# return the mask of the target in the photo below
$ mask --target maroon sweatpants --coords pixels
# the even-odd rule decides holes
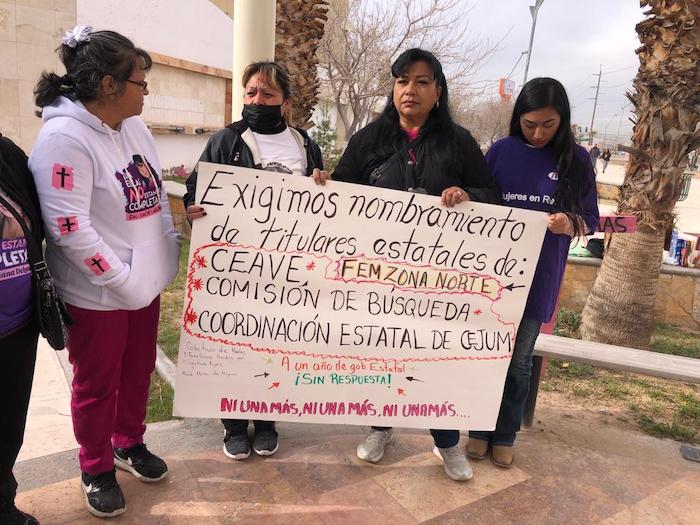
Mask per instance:
[[[113,469],[113,447],[126,448],[142,443],[150,382],[150,378],[155,366],[157,331],[159,316],[160,296],[147,307],[137,310],[94,311],[68,305],[68,309],[75,322],[69,329],[68,351],[74,374],[72,385],[71,411],[75,436],[80,446],[79,461],[82,472],[94,475]]]

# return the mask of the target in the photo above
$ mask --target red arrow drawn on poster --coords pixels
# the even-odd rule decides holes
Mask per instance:
[[[404,389],[400,388],[396,389],[398,390],[398,395],[402,395],[405,396],[405,394]]]
[[[273,382],[271,386],[267,389],[269,390],[274,388],[278,388],[280,384],[280,382]]]

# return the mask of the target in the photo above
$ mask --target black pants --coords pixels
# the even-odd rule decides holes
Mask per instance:
[[[246,434],[249,420],[228,419],[222,419],[222,422],[226,430],[234,434]],[[273,430],[275,429],[275,422],[258,420],[253,420],[256,431]]]
[[[36,358],[38,332],[35,323],[31,323],[11,334],[0,339],[0,505],[14,502],[17,486],[12,470],[22,444]]]

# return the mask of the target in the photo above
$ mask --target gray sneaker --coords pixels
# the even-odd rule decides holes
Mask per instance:
[[[393,429],[382,430],[370,429],[369,433],[361,443],[357,447],[357,455],[359,459],[372,463],[375,463],[381,460],[384,454],[385,447],[393,441]]]
[[[459,445],[447,448],[443,448],[433,447],[434,454],[444,462],[444,469],[447,476],[456,481],[465,481],[473,478],[473,471],[469,462],[459,448]]]

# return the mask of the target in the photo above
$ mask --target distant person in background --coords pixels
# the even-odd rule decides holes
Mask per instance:
[[[596,143],[589,151],[589,154],[594,171],[598,170],[597,169],[597,161],[601,154],[601,152]]]
[[[609,148],[605,148],[607,149],[602,153],[601,157],[602,163],[602,172],[604,173],[606,169],[611,158],[611,152]]]

